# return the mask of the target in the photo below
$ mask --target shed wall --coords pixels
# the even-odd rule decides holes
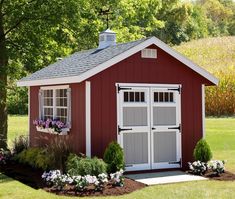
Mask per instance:
[[[30,146],[35,147],[40,146],[44,146],[50,144],[53,140],[57,139],[64,140],[71,149],[73,151],[76,153],[85,153],[85,83],[83,82],[79,84],[70,84],[71,92],[71,121],[72,127],[68,135],[63,135],[59,136],[41,132],[37,132],[35,127],[33,124],[33,119],[38,119],[39,115],[39,111],[38,94],[40,87],[38,86],[31,87],[30,92]]]
[[[193,157],[192,156],[195,145],[202,136],[202,104],[201,85],[206,84],[210,85],[210,82],[187,67],[183,64],[157,47],[158,59],[153,59],[141,58],[141,53],[139,52],[90,78],[91,86],[91,151],[92,155],[102,157],[105,149],[112,140],[117,140],[117,120],[116,83],[142,83],[165,84],[181,84],[182,86],[181,104],[182,110],[182,155],[183,167],[186,168],[188,161],[192,161]],[[156,48],[155,46],[151,46],[151,48]]]

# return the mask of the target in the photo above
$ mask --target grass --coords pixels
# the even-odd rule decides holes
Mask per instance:
[[[28,135],[28,118],[27,116],[23,116],[11,115],[13,116],[9,116],[8,119],[9,120],[8,123],[8,145],[11,146],[13,141],[14,141],[14,138],[20,135]]]
[[[122,199],[152,199],[152,198],[156,199],[179,198],[183,199],[212,198],[210,199],[219,198],[234,198],[235,192],[235,182],[203,181],[198,181],[198,182],[176,183],[178,184],[161,185],[151,186],[124,196],[112,197],[104,197],[107,199],[117,198]],[[235,172],[235,118],[206,118],[206,138],[211,147],[214,155],[214,159],[223,159],[227,160],[226,169]],[[59,198],[72,198],[70,197],[63,197],[48,193],[42,190],[36,190],[6,176],[0,173],[0,198],[13,199],[22,199],[20,198],[29,199],[33,198],[35,199],[52,198],[50,199]],[[15,135],[27,132],[27,116],[9,116],[9,139],[14,139]],[[102,199],[102,197],[98,198]]]

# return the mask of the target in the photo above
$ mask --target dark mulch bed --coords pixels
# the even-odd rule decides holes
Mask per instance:
[[[227,171],[223,172],[225,173],[220,174],[220,176],[219,176],[212,172],[208,172],[203,176],[206,177],[212,180],[225,181],[235,181],[235,174]]]
[[[127,194],[145,187],[147,186],[143,184],[126,178],[125,178],[123,187],[115,187],[110,184],[106,184],[103,190],[104,191],[93,191],[95,190],[91,188],[93,187],[88,187],[87,190],[81,193],[79,192],[75,192],[74,187],[72,186],[67,186],[64,190],[60,191],[56,190],[52,187],[47,187],[45,183],[43,181],[41,177],[41,176],[43,172],[42,170],[34,169],[33,168],[26,165],[19,164],[15,162],[10,162],[6,165],[0,165],[0,171],[4,174],[25,184],[35,189],[42,189],[48,192],[50,192],[54,193],[58,195],[81,196],[101,196],[120,195]]]
[[[64,189],[66,190],[59,191],[55,189],[51,188],[44,188],[46,191],[54,193],[58,195],[80,196],[107,196],[122,195],[127,194],[145,187],[147,186],[143,184],[132,180],[127,178],[125,178],[123,187],[115,187],[110,184],[106,184],[104,189],[101,191],[93,191],[95,190],[91,187],[89,187],[83,192],[75,192],[73,186],[68,186]]]
[[[43,188],[45,185],[41,177],[43,171],[38,169],[34,169],[31,167],[27,165],[24,165],[16,163],[12,161],[13,162],[9,162],[5,165],[0,165],[0,171],[4,174],[27,185],[35,189]]]

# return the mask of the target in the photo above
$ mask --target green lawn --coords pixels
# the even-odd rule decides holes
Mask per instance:
[[[127,195],[118,197],[104,197],[108,199],[113,198],[119,198],[132,199],[137,198],[141,199],[143,198],[148,199],[152,198],[156,199],[161,198],[180,198],[184,199],[203,198],[234,198],[235,192],[235,182],[228,182],[206,181],[201,181],[197,182],[193,182],[164,185],[151,186]],[[226,169],[235,172],[235,118],[223,118],[219,119],[209,118],[206,121],[206,138],[210,145],[213,151],[214,159],[223,159],[227,160]],[[36,198],[72,198],[70,197],[61,197],[51,194],[41,190],[36,190],[29,187],[17,181],[0,174],[0,198],[8,198],[6,199],[15,198]],[[9,116],[9,139],[13,139],[15,134],[27,133],[27,117]]]

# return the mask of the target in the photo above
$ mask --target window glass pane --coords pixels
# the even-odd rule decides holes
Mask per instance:
[[[165,96],[165,100],[163,101],[168,102],[169,102],[169,95],[166,91],[164,94],[165,94],[164,98]]]
[[[56,119],[58,119],[63,122],[66,123],[67,121],[67,108],[57,108],[56,111]]]
[[[170,92],[170,102],[174,102],[173,94],[174,93]]]
[[[139,102],[140,100],[140,93],[139,92],[135,92],[135,102]]]
[[[128,92],[124,92],[124,102],[128,102],[128,95],[129,93]]]
[[[67,89],[57,89],[56,92],[56,97],[67,97]]]
[[[163,92],[159,92],[159,102],[163,102]]]
[[[158,96],[158,92],[154,92],[154,102],[158,102],[159,101]]]
[[[130,92],[129,95],[130,93],[130,102],[134,102],[134,92]]]
[[[145,93],[143,92],[141,92],[141,102],[145,102]]]

